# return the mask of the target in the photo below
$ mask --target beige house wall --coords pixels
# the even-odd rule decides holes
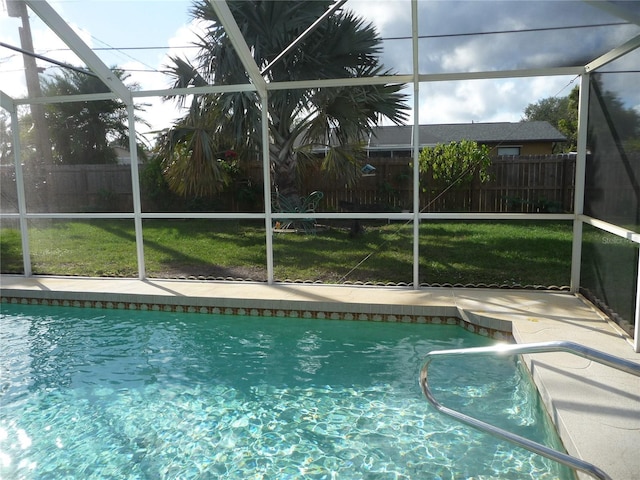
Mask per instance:
[[[491,155],[497,155],[497,147],[520,147],[520,155],[549,155],[553,154],[553,142],[538,142],[520,143],[516,142],[510,143],[505,142],[498,144],[487,144],[492,150]]]

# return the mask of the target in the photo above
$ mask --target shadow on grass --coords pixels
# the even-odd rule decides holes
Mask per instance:
[[[259,281],[267,281],[266,262],[266,254],[260,255],[260,249],[256,247],[260,243],[264,245],[264,229],[251,225],[244,225],[236,221],[198,220],[146,220],[143,228],[145,259],[147,275],[152,278],[177,278],[204,277],[208,279],[228,278]],[[99,224],[100,229],[134,242],[136,234],[129,228],[119,228],[112,224]],[[198,242],[200,249],[193,249],[194,242]],[[225,248],[231,241],[236,248]]]
[[[494,284],[510,286],[542,285],[553,286],[565,285],[569,282],[571,251],[571,230],[569,222],[423,222],[420,228],[420,284]],[[275,233],[273,241],[275,278],[279,281],[319,281],[327,283],[411,283],[413,252],[411,225],[366,222],[363,234],[351,239],[347,228],[319,229],[317,234]],[[267,281],[264,221],[186,219],[182,220],[144,220],[144,245],[147,273],[150,278],[213,278]],[[109,248],[109,237],[125,239],[127,248],[136,244],[133,222],[129,220],[99,220],[87,222],[94,231],[47,234],[54,241],[80,235],[83,249],[93,251]],[[127,253],[128,257],[118,261],[126,264],[118,271],[117,276],[136,276],[135,254]],[[71,242],[62,248],[69,250],[61,261],[72,263],[77,260],[72,251],[77,245]],[[11,245],[20,245],[19,236],[2,249],[12,253]],[[81,267],[99,274],[100,265],[87,265]],[[122,243],[112,242],[110,248],[123,248]],[[22,259],[16,249],[9,258]],[[118,252],[106,252],[106,258],[115,257]],[[56,223],[52,228],[60,229],[64,226]]]
[[[566,286],[570,283],[571,243],[571,229],[569,224],[548,224],[542,227],[536,224],[526,225],[516,224],[496,225],[496,223],[480,222],[466,226],[459,224],[452,228],[450,223],[445,227],[434,224],[422,224],[421,229],[420,259],[421,271],[421,283],[434,284],[491,284],[509,286]]]
[[[0,273],[19,274],[23,274],[24,272],[21,239],[19,230],[15,229],[3,228],[0,238]]]
[[[276,279],[280,281],[289,280],[318,281],[330,283],[359,282],[406,283],[411,281],[411,244],[410,237],[403,233],[399,233],[390,228],[368,227],[364,234],[354,238],[350,238],[348,229],[330,228],[315,235],[307,236],[288,233],[274,236],[274,267]]]

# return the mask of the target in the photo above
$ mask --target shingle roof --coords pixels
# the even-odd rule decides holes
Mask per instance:
[[[420,125],[419,137],[420,147],[462,140],[472,140],[482,143],[507,143],[546,141],[557,142],[566,141],[566,137],[546,121],[533,121],[512,123],[506,122],[492,123],[446,124]],[[373,134],[369,144],[369,149],[402,149],[411,147],[412,134],[413,126],[382,126],[374,128]]]

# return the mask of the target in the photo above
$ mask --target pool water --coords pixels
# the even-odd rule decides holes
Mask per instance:
[[[0,317],[1,374],[0,391],[0,479],[55,479],[258,479],[459,479],[463,478],[538,479],[573,478],[570,472],[554,462],[471,429],[435,411],[421,394],[417,377],[425,354],[434,349],[482,346],[492,342],[455,326],[205,315],[9,305],[4,304]],[[515,359],[482,358],[475,360],[446,359],[432,364],[429,380],[438,399],[447,405],[548,445],[561,445],[527,377]]]

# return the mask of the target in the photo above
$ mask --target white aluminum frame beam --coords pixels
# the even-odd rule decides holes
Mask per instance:
[[[138,269],[138,278],[143,281],[146,277],[146,270],[144,252],[143,229],[141,213],[142,213],[138,162],[138,150],[136,130],[135,125],[136,121],[135,116],[135,107],[133,101],[127,105],[129,136],[129,144],[132,187],[132,194],[134,217],[134,227],[136,239],[136,250]]]
[[[21,105],[51,104],[60,103],[83,102],[90,101],[113,100],[117,100],[120,98],[115,92],[104,92],[106,93],[82,94],[62,95],[54,97],[46,97],[26,98],[16,99],[14,103]]]
[[[420,95],[419,58],[419,43],[418,36],[419,32],[418,21],[418,11],[417,0],[411,0],[412,24],[412,45],[413,85],[414,119],[412,131],[413,184],[413,219],[413,286],[414,290],[419,289],[420,285],[419,277],[420,273],[420,200],[419,190],[420,188],[419,163],[419,146],[420,142],[419,131],[420,117],[419,119]]]
[[[348,0],[339,0],[330,7],[325,12],[294,40],[272,61],[261,71],[261,75],[265,75],[272,67],[276,63],[312,32],[328,17],[341,7]]]
[[[188,87],[157,90],[143,90],[131,92],[133,97],[153,97],[162,96],[211,94],[214,93],[230,93],[245,92],[249,91],[253,92],[257,91],[256,87],[250,83],[244,84],[222,85],[211,85],[196,87]]]
[[[266,82],[237,24],[233,15],[225,1],[209,0],[212,7],[218,16],[233,46],[248,74],[250,79],[255,86],[262,99],[266,96]]]
[[[512,70],[497,72],[477,72],[424,74],[418,76],[420,82],[455,81],[507,78],[527,78],[543,76],[552,76],[579,75],[584,73],[584,67],[560,67],[562,68]],[[408,74],[340,79],[329,79],[279,82],[266,83],[266,91],[273,91],[290,89],[313,88],[348,87],[371,85],[402,84],[410,84],[414,82],[414,75]],[[131,97],[138,98],[179,95],[201,95],[213,93],[221,93],[251,91],[257,91],[257,87],[252,84],[236,84],[232,85],[215,85],[169,89],[131,91]],[[95,94],[67,95],[52,97],[22,98],[12,100],[17,104],[40,104],[104,100],[114,100],[119,98],[116,93],[97,93]]]
[[[0,91],[0,107],[1,107],[10,112],[12,112],[15,107],[16,103],[14,99],[10,96],[1,90]]]
[[[132,98],[156,97],[178,95],[200,95],[216,93],[252,91],[256,92],[256,88],[251,84],[241,84],[237,85],[210,86],[155,90],[133,91],[131,93]],[[118,95],[112,92],[106,92],[104,93],[83,94],[69,95],[63,95],[52,97],[24,98],[13,100],[17,104],[43,104],[108,100],[118,100]]]
[[[269,143],[270,139],[268,121],[269,114],[268,109],[268,98],[266,93],[261,99],[262,103],[261,116],[261,137],[263,145],[262,152],[263,182],[263,189],[265,212],[264,216],[266,237],[265,243],[266,251],[267,275],[267,283],[271,286],[274,282],[273,230],[273,222],[271,192],[271,176]]]
[[[531,68],[495,71],[461,72],[424,74],[420,74],[420,82],[450,81],[469,80],[501,79],[506,78],[535,77],[544,76],[565,76],[578,75],[584,72],[584,66],[572,66],[568,67]]]
[[[584,66],[576,66],[572,67],[557,67],[545,69],[530,69],[495,71],[465,72],[422,74],[418,76],[420,82],[454,81],[511,78],[523,78],[545,76],[575,76],[584,73]],[[336,79],[326,79],[299,81],[272,82],[267,84],[267,90],[277,90],[301,88],[350,87],[354,86],[414,83],[414,74],[399,74],[393,75]]]
[[[585,72],[592,72],[615,60],[640,47],[640,35],[639,35],[624,43],[624,44],[612,50],[589,63],[585,67]]]
[[[268,118],[268,99],[267,84],[225,0],[223,1],[209,0],[242,63],[251,81],[258,93],[261,103],[261,126],[262,148],[264,197],[265,207],[265,218],[267,262],[267,277],[268,284],[274,284],[273,243],[273,229],[271,223],[271,202],[270,187],[270,164]]]
[[[580,284],[583,226],[581,217],[584,209],[584,199],[586,175],[587,135],[590,75],[586,73],[581,76],[581,80],[579,92],[577,148],[574,196],[574,213],[572,243],[572,252],[570,282],[570,291],[576,294],[579,290]]]
[[[635,312],[635,316],[634,323],[635,321],[634,332],[634,350],[636,353],[640,353],[640,274],[638,274],[636,278],[636,293]],[[638,261],[637,272],[640,272],[640,255]]]
[[[2,107],[7,109],[10,113],[13,148],[14,165],[19,224],[21,235],[21,242],[24,276],[28,277],[32,276],[32,272],[30,248],[26,200],[24,177],[22,168],[21,147],[19,120],[16,105],[9,103],[11,97],[7,96],[4,92],[0,92],[0,100]]]
[[[24,0],[30,9],[36,13],[44,23],[50,27],[89,68],[90,70],[100,78],[111,91],[118,95],[119,98],[129,105],[132,101],[131,92],[112,70],[110,70],[94,52],[76,33],[56,11],[45,0]]]
[[[513,70],[498,72],[482,72],[448,73],[419,75],[419,82],[453,81],[510,78],[526,78],[544,76],[579,75],[585,72],[583,67],[563,67],[543,70],[537,69]],[[397,75],[352,78],[344,79],[330,79],[266,83],[266,91],[273,91],[289,89],[310,88],[347,87],[370,85],[401,84],[409,84],[414,82],[414,76],[409,74]],[[137,98],[178,95],[201,95],[213,93],[220,93],[250,91],[258,91],[254,84],[236,84],[234,85],[216,85],[170,89],[131,91],[131,97]],[[95,94],[67,95],[52,97],[22,98],[12,100],[17,104],[40,104],[104,100],[112,100],[120,98],[116,93],[97,93]]]

